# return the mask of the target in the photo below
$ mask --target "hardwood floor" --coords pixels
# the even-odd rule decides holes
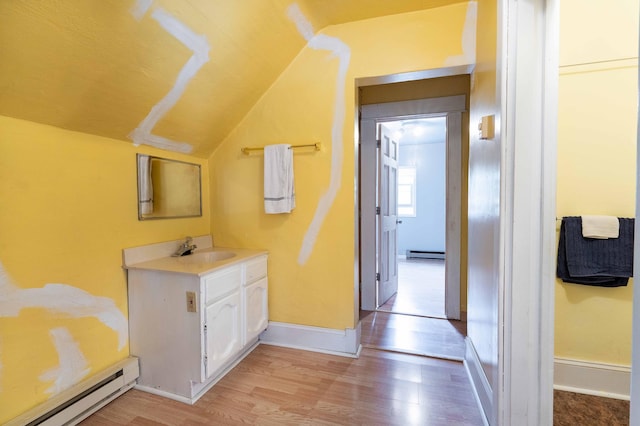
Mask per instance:
[[[234,425],[238,424],[277,425],[482,425],[482,419],[462,363],[418,356],[381,351],[365,348],[358,359],[264,345],[260,345],[193,406],[134,390],[128,392],[81,423],[85,426],[98,425]]]
[[[445,291],[445,269],[444,260],[436,259],[398,259],[398,292],[377,309],[381,311],[439,318],[446,318],[444,297]]]
[[[451,321],[443,319],[414,316],[382,312],[361,312],[362,333],[361,337],[362,345],[367,347],[455,360],[463,360],[465,351],[466,321]]]
[[[366,347],[458,360],[463,360],[465,349],[466,321],[450,321],[445,318],[444,305],[444,292],[445,270],[444,259],[398,259],[398,292],[375,312],[361,312],[362,334],[362,344]]]

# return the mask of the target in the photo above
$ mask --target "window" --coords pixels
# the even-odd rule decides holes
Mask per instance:
[[[398,192],[398,215],[405,217],[416,217],[416,167],[398,167],[398,186],[397,190]]]

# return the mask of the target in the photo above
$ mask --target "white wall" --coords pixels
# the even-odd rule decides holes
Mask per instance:
[[[399,155],[399,166],[416,167],[416,217],[399,217],[402,223],[398,225],[398,255],[404,255],[409,250],[445,252],[445,205],[446,183],[445,179],[446,159],[446,146],[444,140],[435,142],[416,144],[400,144]]]

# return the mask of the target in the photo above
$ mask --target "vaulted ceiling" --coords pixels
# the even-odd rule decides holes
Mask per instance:
[[[136,143],[153,142],[157,145],[203,157],[210,155],[306,44],[287,12],[294,0],[1,0],[0,5],[0,114],[80,132]],[[467,0],[298,0],[297,5],[316,32],[331,25],[459,3]]]

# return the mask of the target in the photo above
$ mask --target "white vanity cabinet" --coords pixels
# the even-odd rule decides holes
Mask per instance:
[[[192,404],[235,364],[255,346],[261,332],[266,329],[268,321],[267,294],[267,256],[262,254],[215,269],[202,275],[168,271],[128,268],[129,313],[130,327],[130,353],[139,357],[141,372],[137,388],[158,394]]]

